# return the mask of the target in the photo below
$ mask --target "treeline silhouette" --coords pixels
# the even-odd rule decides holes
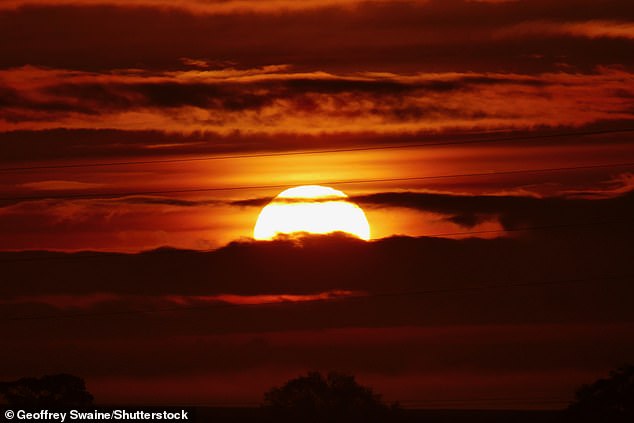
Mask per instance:
[[[374,393],[372,389],[361,385],[355,380],[354,376],[333,372],[325,376],[318,372],[310,372],[305,376],[301,376],[291,380],[279,388],[275,387],[264,394],[263,416],[271,421],[284,422],[386,422],[396,421],[400,414],[400,408],[397,403],[389,405],[383,402],[380,395]]]
[[[85,383],[82,378],[68,374],[46,375],[40,378],[26,377],[18,380],[7,382],[0,382],[0,392],[9,406],[28,407],[86,407],[92,405],[93,397],[86,389]]]
[[[264,402],[260,408],[241,412],[233,410],[207,414],[209,421],[220,422],[225,421],[274,422],[278,423],[293,422],[319,423],[360,422],[376,423],[383,422],[474,422],[497,421],[571,423],[634,423],[634,365],[625,365],[611,372],[608,377],[583,386],[576,392],[574,401],[564,410],[555,414],[524,413],[520,411],[498,412],[496,419],[485,411],[459,412],[438,411],[425,414],[401,408],[398,403],[387,403],[370,388],[359,384],[353,375],[334,372],[323,375],[318,372],[311,372],[287,381],[282,387],[273,387],[264,394]],[[93,397],[88,391],[82,378],[67,373],[38,378],[28,377],[8,382],[0,382],[0,393],[9,406],[40,408],[49,407],[88,407],[93,405]],[[206,421],[203,412],[196,421]]]
[[[611,372],[608,378],[598,380],[592,384],[583,386],[576,392],[575,401],[567,408],[567,416],[570,421],[582,423],[606,422],[613,423],[634,423],[634,365],[627,365]]]

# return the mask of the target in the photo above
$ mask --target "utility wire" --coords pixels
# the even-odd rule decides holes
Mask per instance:
[[[46,170],[78,168],[141,165],[206,161],[235,159],[258,158],[325,154],[351,152],[381,150],[434,147],[504,142],[537,139],[563,138],[562,137],[603,135],[634,132],[634,128],[624,128],[577,132],[569,132],[549,134],[525,135],[490,138],[483,138],[471,140],[442,142],[418,143],[413,143],[367,147],[355,147],[334,149],[299,151],[245,154],[231,155],[225,155],[171,159],[140,160],[97,163],[82,163],[59,165],[28,166],[0,168],[0,172],[13,172],[37,170]]]
[[[342,185],[389,182],[400,182],[473,177],[543,173],[582,170],[605,169],[609,168],[630,167],[634,166],[634,162],[626,162],[622,163],[614,163],[545,168],[465,173],[456,174],[434,175],[415,177],[387,178],[310,182],[301,183],[303,185]],[[49,199],[58,200],[113,198],[128,197],[146,195],[160,195],[181,193],[193,193],[214,192],[287,188],[290,184],[275,184],[273,185],[260,185],[206,188],[197,188],[162,190],[100,193],[86,193],[9,197],[0,198],[0,202],[12,202],[33,201]]]
[[[197,306],[158,308],[154,309],[110,311],[86,313],[40,315],[4,318],[0,321],[5,323],[19,321],[26,321],[96,317],[107,317],[125,315],[150,314],[168,312],[201,311],[231,308],[271,306],[294,305],[321,303],[329,301],[340,301],[363,300],[375,298],[386,298],[413,297],[442,294],[485,291],[490,290],[530,287],[539,287],[587,283],[605,281],[626,280],[634,277],[634,275],[607,275],[596,277],[563,279],[544,281],[501,283],[497,282],[492,284],[454,288],[446,288],[422,290],[400,291],[343,296],[335,296],[323,299],[294,302],[290,301],[273,301],[254,304],[243,304],[227,303]]]

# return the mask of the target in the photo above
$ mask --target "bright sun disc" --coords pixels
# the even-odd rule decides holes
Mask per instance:
[[[337,232],[344,232],[365,240],[370,239],[370,228],[366,216],[361,208],[348,200],[347,195],[340,191],[327,187],[315,185],[311,186],[301,186],[288,189],[279,194],[275,199],[261,210],[254,229],[254,239],[259,240],[270,240],[281,234],[294,234],[298,233],[325,234]]]

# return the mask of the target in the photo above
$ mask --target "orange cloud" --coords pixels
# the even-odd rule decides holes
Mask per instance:
[[[53,295],[27,295],[0,299],[0,304],[9,305],[18,305],[31,304],[44,305],[59,309],[91,309],[108,304],[119,306],[117,310],[125,312],[132,303],[136,306],[135,310],[151,311],[155,310],[159,311],[167,306],[170,311],[175,310],[174,305],[186,307],[199,306],[203,307],[210,304],[247,305],[261,305],[283,303],[296,303],[333,300],[343,298],[366,296],[367,293],[344,290],[334,290],[312,294],[272,294],[250,295],[224,294],[204,296],[178,295],[157,296],[153,297],[115,294],[111,293],[97,293],[70,295],[59,294]]]
[[[257,295],[247,295],[225,294],[206,296],[170,296],[166,298],[170,301],[182,305],[191,305],[205,303],[214,303],[218,302],[236,305],[258,305],[291,302],[292,303],[298,302],[321,301],[350,297],[358,297],[366,294],[347,290],[335,290],[314,294],[297,295],[293,294]]]
[[[529,76],[520,74],[462,72],[405,74],[365,72],[342,74],[323,72],[294,72],[287,64],[248,69],[197,70],[148,73],[136,70],[96,73],[26,67],[0,71],[0,82],[11,89],[11,94],[0,116],[0,129],[5,131],[64,128],[79,129],[159,130],[187,133],[209,130],[225,136],[236,132],[268,134],[292,133],[307,134],[372,132],[386,134],[468,129],[531,128],[537,126],[579,126],[602,120],[631,119],[634,75],[627,71],[604,68],[593,74],[549,73]]]
[[[634,39],[634,23],[625,21],[588,20],[590,21],[570,22],[540,21],[533,21],[525,22],[499,30],[496,34],[499,37],[512,37],[520,35],[524,36],[529,35],[564,35],[594,39],[599,38],[630,39]]]
[[[253,1],[245,0],[137,0],[132,3],[127,0],[8,0],[0,3],[0,9],[14,9],[27,6],[113,6],[130,8],[135,7],[148,7],[164,9],[179,9],[194,13],[208,13],[212,14],[242,12],[278,12],[313,9],[328,7],[351,7],[361,5],[365,3],[382,3],[378,0],[304,0],[300,1],[292,0]],[[409,0],[414,4],[424,4],[429,0]]]

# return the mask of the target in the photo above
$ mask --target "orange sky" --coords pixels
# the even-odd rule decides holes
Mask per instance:
[[[0,352],[7,367],[0,379],[64,371],[81,374],[99,399],[118,402],[259,403],[264,389],[309,369],[348,369],[391,399],[435,407],[455,399],[513,397],[503,408],[549,407],[548,397],[564,404],[575,387],[632,358],[632,314],[622,299],[631,298],[632,282],[444,296],[433,299],[368,300],[351,305],[339,296],[380,294],[394,290],[434,290],[483,283],[595,277],[624,273],[631,253],[634,164],[634,11],[629,0],[487,0],[327,1],[8,0],[0,3],[0,261],[10,269],[0,291],[0,314],[5,318],[221,304],[251,304],[196,316],[177,312],[112,318],[15,320],[7,333],[14,350]],[[362,244],[336,238],[297,244],[253,242],[250,238],[259,211],[273,196],[292,186],[320,183],[342,190],[366,211],[374,240]],[[140,252],[162,248],[166,258]],[[46,364],[30,352],[46,351]],[[170,248],[206,251],[187,254]]]
[[[536,196],[572,195],[576,191],[598,189],[608,196],[631,189],[631,167],[619,166],[607,169],[483,176],[477,174],[496,172],[633,162],[634,155],[628,145],[620,142],[597,146],[602,137],[587,136],[584,145],[526,146],[519,140],[516,145],[487,145],[434,147],[200,161],[36,170],[8,173],[4,188],[6,199],[35,198],[29,201],[11,201],[0,212],[0,225],[5,231],[0,247],[7,250],[27,249],[137,251],[166,246],[200,249],[219,247],[233,240],[250,237],[260,208],[286,187],[318,183],[333,185],[353,197],[371,193],[409,190],[453,195]],[[503,229],[495,217],[472,227],[463,227],[432,211],[398,208],[399,219],[392,218],[394,212],[388,204],[364,207],[375,239],[397,234],[415,236]],[[400,178],[431,178],[411,181],[353,182]],[[253,206],[235,203],[251,199],[264,199]],[[72,199],[73,195],[86,195],[95,197]],[[479,235],[488,237],[505,235],[500,233]],[[475,174],[467,177],[451,177],[451,175]],[[186,192],[200,189],[211,191]]]

